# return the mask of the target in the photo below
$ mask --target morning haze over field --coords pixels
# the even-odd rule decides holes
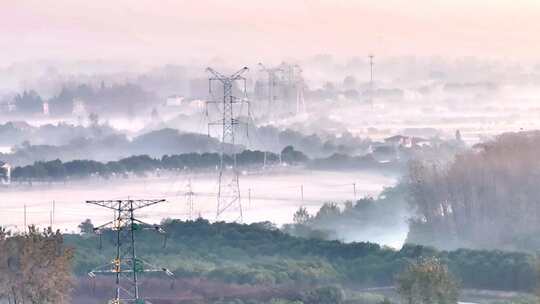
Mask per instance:
[[[294,1],[146,1],[25,0],[0,3],[0,304],[25,303],[60,304],[66,303],[329,304],[483,304],[538,303],[540,232],[539,152],[540,146],[540,2],[531,0],[497,1]]]

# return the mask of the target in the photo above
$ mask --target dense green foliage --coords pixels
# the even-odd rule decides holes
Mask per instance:
[[[406,245],[400,250],[395,250],[370,243],[346,243],[294,237],[280,231],[268,223],[262,223],[247,225],[220,223],[211,224],[203,219],[191,222],[185,222],[170,220],[164,222],[164,229],[168,232],[167,245],[164,249],[159,236],[149,231],[141,231],[137,237],[139,253],[151,261],[165,266],[175,271],[178,276],[202,276],[220,281],[251,284],[312,284],[348,283],[357,286],[390,286],[394,284],[395,276],[412,260],[422,257],[436,256],[449,267],[450,271],[467,288],[497,289],[504,290],[532,290],[535,285],[535,258],[529,254],[494,251],[459,250],[448,252],[441,252],[422,246]],[[94,267],[108,263],[113,255],[112,248],[114,244],[112,232],[103,233],[103,250],[99,251],[97,245],[97,238],[89,234],[65,236],[66,241],[77,249],[74,268],[76,273],[82,275]]]

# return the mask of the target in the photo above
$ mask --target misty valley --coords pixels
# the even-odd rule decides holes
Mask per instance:
[[[477,1],[322,1],[109,1],[24,0],[0,4],[0,254],[0,304],[525,304],[540,303],[540,65],[537,38],[540,10],[534,1]]]

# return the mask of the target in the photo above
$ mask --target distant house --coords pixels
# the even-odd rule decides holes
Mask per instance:
[[[78,98],[74,98],[76,99],[73,99],[73,107],[72,114],[77,117],[86,117],[87,115],[87,111],[86,106],[84,100]]]
[[[11,181],[11,166],[7,163],[0,161],[0,184],[8,185]]]
[[[383,139],[386,144],[390,144],[397,148],[397,147],[404,148],[411,148],[415,146],[420,146],[422,147],[431,145],[431,141],[420,137],[408,136],[398,135],[397,135]]]
[[[0,112],[14,112],[16,109],[16,104],[11,101],[4,103],[0,103]]]
[[[179,95],[172,95],[167,97],[166,104],[168,106],[182,106],[184,102],[184,97]]]
[[[49,103],[46,101],[44,101],[42,107],[43,114],[47,116],[50,114],[49,107]]]
[[[390,144],[396,147],[400,146],[404,146],[412,144],[411,143],[411,138],[407,136],[400,135],[396,135],[384,139],[384,141],[386,144]]]

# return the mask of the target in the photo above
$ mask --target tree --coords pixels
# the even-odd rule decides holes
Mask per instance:
[[[43,101],[39,94],[32,90],[30,91],[24,91],[22,95],[18,94],[14,100],[18,110],[24,113],[41,113],[43,105]]]
[[[332,203],[324,203],[322,207],[320,208],[315,217],[318,220],[333,220],[337,218],[338,218],[341,213],[339,206],[335,203],[331,202]]]
[[[502,134],[495,139],[475,146],[471,149],[458,154],[448,163],[425,160],[411,162],[406,183],[408,190],[408,200],[418,215],[412,221],[407,242],[432,246],[444,249],[470,247],[488,249],[502,249],[516,251],[537,251],[540,247],[537,236],[540,231],[540,206],[538,202],[540,177],[540,163],[537,158],[540,147],[540,131]]]
[[[94,225],[92,223],[90,219],[87,219],[77,226],[83,234],[88,234],[93,233],[94,229]]]
[[[402,299],[402,302],[408,304],[453,304],[457,303],[458,291],[458,285],[448,271],[447,267],[440,262],[437,258],[421,258],[419,261],[409,264],[407,268],[397,276],[397,290]]]
[[[99,115],[95,113],[91,113],[88,115],[88,119],[90,123],[91,128],[92,127],[98,127],[99,125]]]
[[[289,145],[284,148],[281,152],[282,161],[283,161],[290,164],[294,164],[303,162],[307,160],[308,159],[306,155],[301,152],[294,149],[294,147]]]
[[[305,207],[301,207],[294,213],[293,218],[293,222],[296,224],[302,225],[306,225],[309,221],[311,217]]]
[[[344,293],[342,289],[334,286],[327,286],[323,287],[320,287],[311,291],[306,295],[304,303],[323,304],[339,304],[343,303],[345,298]]]

